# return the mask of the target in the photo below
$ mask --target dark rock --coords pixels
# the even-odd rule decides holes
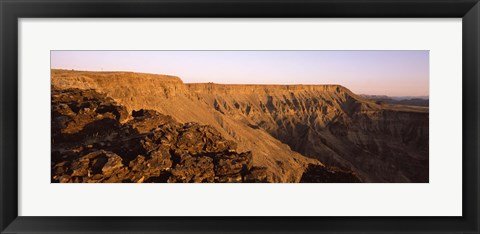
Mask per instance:
[[[244,180],[244,182],[251,183],[263,183],[268,182],[267,173],[267,168],[263,167],[254,167],[245,175]]]
[[[243,173],[251,169],[252,165],[252,153],[248,152],[239,154],[231,152],[227,154],[222,154],[215,156],[215,173],[220,176],[225,175],[231,175]]]
[[[306,170],[303,174],[300,182],[303,183],[357,183],[361,182],[360,178],[352,172],[344,171],[337,168],[328,168],[322,165],[318,165],[310,164]]]
[[[133,120],[129,121],[128,125],[133,129],[134,129],[139,133],[148,133],[160,126],[161,126],[167,123],[173,123],[174,121],[172,117],[164,115],[152,110],[146,110],[142,109],[138,111],[132,111],[132,114]]]
[[[214,182],[215,175],[214,170],[213,159],[209,157],[201,156],[203,157],[193,157],[188,155],[182,157],[181,161],[171,171],[172,175],[168,181],[169,182],[180,182],[184,183],[193,182],[197,183],[204,182]]]
[[[117,177],[124,177],[126,173],[121,157],[111,152],[103,151],[96,151],[83,156],[70,163],[65,161],[54,166],[55,176],[54,174],[53,179],[59,182],[72,182],[76,181],[81,182],[107,182],[112,176]]]

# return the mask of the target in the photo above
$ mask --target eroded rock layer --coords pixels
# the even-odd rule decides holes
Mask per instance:
[[[78,93],[92,89],[108,98],[97,104],[81,104],[86,106],[78,106],[62,103],[60,108],[73,112],[70,120],[64,117],[58,119],[59,126],[52,126],[52,131],[57,131],[61,135],[52,135],[55,145],[82,140],[77,131],[90,133],[97,129],[105,129],[95,139],[87,138],[85,145],[93,145],[99,139],[114,139],[109,143],[125,138],[121,131],[132,131],[127,138],[133,137],[148,138],[154,133],[150,127],[157,124],[176,123],[175,132],[181,132],[193,122],[195,126],[202,126],[213,129],[226,142],[234,142],[237,146],[231,148],[240,158],[243,152],[251,152],[251,165],[255,170],[242,177],[244,182],[253,175],[260,175],[270,182],[324,181],[314,174],[331,173],[345,173],[345,176],[331,176],[335,180],[344,181],[348,178],[358,178],[350,181],[373,182],[428,182],[428,138],[428,107],[420,107],[397,105],[372,101],[359,97],[340,85],[224,85],[208,83],[202,84],[184,84],[178,77],[126,72],[97,72],[52,70],[52,84],[59,93],[75,88]],[[219,158],[210,154],[197,158],[187,150],[192,158],[179,156],[175,160],[171,159],[174,165],[207,165],[201,174],[210,175],[212,170],[207,170],[210,160],[215,166],[229,160],[229,154]],[[121,157],[125,167],[140,154],[146,161],[150,160],[149,150],[141,154],[129,153],[129,149],[135,151],[139,146],[133,144],[123,147],[125,152],[118,152],[101,148],[106,152],[112,152]],[[90,112],[88,105],[99,105],[96,114]],[[115,106],[114,111],[107,111],[107,105]],[[178,177],[189,178],[187,174],[177,173]],[[117,135],[109,132],[116,132],[115,128],[121,130]],[[168,175],[174,175],[171,167]],[[90,94],[84,94],[87,101]],[[168,139],[177,140],[173,135]],[[150,117],[158,115],[163,117]]]
[[[188,84],[189,89],[202,101],[215,108],[216,111],[224,115],[232,116],[250,127],[264,129],[273,136],[289,146],[295,151],[307,156],[318,159],[326,164],[353,171],[369,182],[428,182],[428,108],[380,103],[361,98],[340,85],[232,85],[210,84]]]

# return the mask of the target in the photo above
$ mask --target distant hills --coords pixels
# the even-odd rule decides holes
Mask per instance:
[[[428,107],[429,105],[429,97],[427,96],[398,96],[374,95],[368,95],[362,94],[358,96],[360,96],[364,98],[372,100],[378,102],[382,102],[392,104],[404,105],[419,106]]]

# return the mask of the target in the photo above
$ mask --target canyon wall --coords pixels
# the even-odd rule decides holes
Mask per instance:
[[[239,152],[251,151],[253,155],[253,166],[267,168],[268,179],[272,182],[299,182],[305,171],[319,171],[314,167],[326,165],[337,168],[341,171],[351,171],[364,182],[428,182],[428,108],[384,104],[363,99],[340,85],[224,85],[208,83],[200,84],[184,84],[178,77],[126,72],[90,72],[59,70],[52,70],[52,86],[56,89],[93,89],[110,97],[120,104],[125,106],[128,112],[143,109],[150,109],[169,116],[182,123],[194,122],[214,127],[225,139],[237,142]]]
[[[361,98],[344,87],[337,85],[232,85],[210,84],[186,84],[193,94],[200,100],[215,108],[218,112],[235,118],[251,127],[264,129],[277,139],[290,146],[293,150],[306,156],[318,159],[327,164],[354,171],[367,181],[378,182],[428,182],[428,108],[385,104]]]
[[[292,151],[288,145],[282,143],[263,129],[254,129],[239,122],[235,118],[218,113],[215,109],[200,101],[192,94],[178,77],[127,72],[90,72],[59,70],[52,70],[51,75],[52,86],[56,89],[64,89],[75,88],[83,90],[92,89],[109,97],[127,108],[128,112],[143,109],[149,109],[157,111],[162,114],[171,116],[177,121],[183,123],[194,122],[211,126],[219,131],[226,139],[236,141],[238,152],[253,151],[253,166],[264,167],[268,169],[267,173],[269,181],[276,182],[299,182],[302,174],[309,164],[321,164],[318,160],[307,158],[296,152]]]

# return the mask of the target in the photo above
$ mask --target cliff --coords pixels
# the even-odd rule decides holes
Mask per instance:
[[[58,70],[52,70],[51,75],[52,86],[56,89],[64,89],[75,88],[84,90],[93,89],[100,93],[104,94],[125,107],[128,112],[143,109],[151,109],[165,115],[172,116],[174,120],[182,123],[195,122],[212,127],[228,140],[232,140],[237,143],[238,151],[253,151],[253,165],[267,168],[268,181],[275,182],[299,182],[304,169],[310,164],[321,164],[318,160],[307,158],[298,153],[291,150],[288,145],[283,144],[264,130],[251,128],[238,121],[231,116],[226,116],[219,113],[205,103],[198,100],[178,78],[170,76],[124,72],[93,72]]]
[[[172,117],[174,121],[182,123],[194,122],[210,126],[226,139],[237,143],[237,151],[242,152],[251,151],[253,167],[265,168],[269,182],[323,181],[313,173],[329,173],[336,170],[326,169],[323,165],[338,167],[338,172],[353,171],[362,181],[373,182],[428,182],[428,108],[383,104],[361,98],[340,85],[224,85],[208,83],[202,84],[184,84],[178,77],[124,72],[92,72],[52,70],[52,86],[56,89],[63,90],[74,88],[83,90],[92,89],[109,97],[119,104],[126,107],[128,113],[142,109],[150,109]],[[119,121],[123,123],[132,120],[130,116]]]
[[[264,129],[273,136],[289,146],[295,151],[312,158],[318,159],[326,164],[354,171],[367,181],[378,182],[428,182],[428,108],[377,103],[356,95],[346,88],[339,85],[225,85],[211,84],[187,84],[188,89],[200,100],[215,108],[219,112],[225,115],[231,116],[251,127]]]

